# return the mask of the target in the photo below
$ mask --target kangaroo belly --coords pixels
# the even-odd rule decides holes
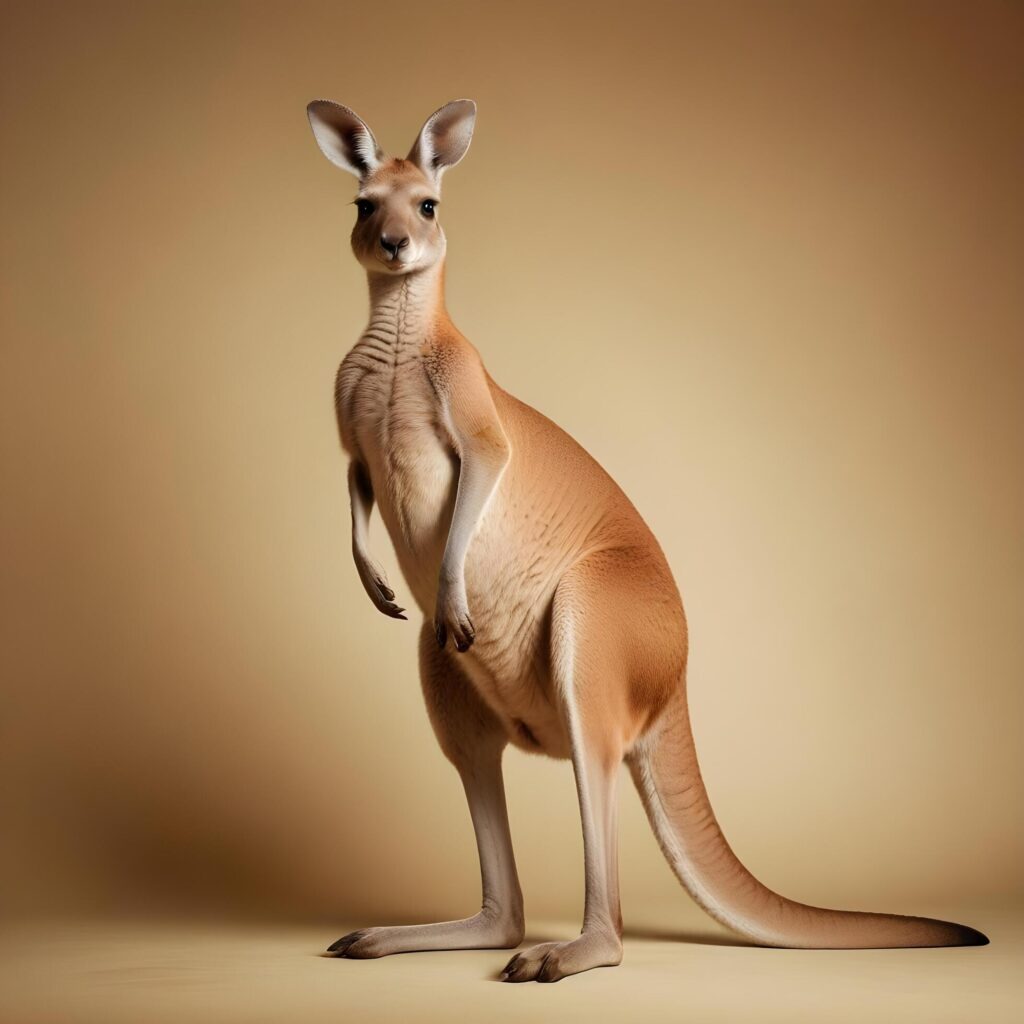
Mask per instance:
[[[557,756],[569,756],[568,741],[551,692],[548,641],[551,600],[559,577],[557,560],[549,560],[523,536],[514,532],[513,504],[499,491],[489,506],[471,547],[466,570],[467,597],[477,636],[470,650],[456,656],[482,697],[502,721],[511,741],[526,750]]]
[[[457,656],[479,693],[501,719],[512,742],[523,749],[556,757],[569,757],[572,749],[551,683],[550,618],[555,591],[565,572],[595,540],[591,528],[594,512],[583,499],[566,493],[564,481],[546,480],[538,472],[537,461],[527,439],[517,434],[510,422],[513,457],[486,508],[469,549],[465,573],[468,603],[477,636],[469,651]]]

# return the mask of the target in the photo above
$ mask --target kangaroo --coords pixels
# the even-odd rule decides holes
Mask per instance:
[[[370,323],[338,368],[334,397],[341,442],[347,455],[354,564],[369,599],[379,612],[400,620],[407,616],[369,547],[368,524],[376,502],[422,620],[418,648],[422,692],[438,743],[461,777],[476,835],[482,883],[482,910],[465,920],[353,931],[328,947],[335,957],[369,958],[420,950],[518,947],[524,939],[524,911],[507,816],[501,764],[506,745],[573,762],[584,839],[586,896],[582,933],[572,941],[540,943],[511,957],[500,980],[551,982],[623,959],[617,861],[616,784],[620,762],[627,763],[661,848],[680,881],[705,912],[752,943],[774,947],[839,948],[981,945],[989,940],[974,928],[934,919],[816,908],[787,899],[760,883],[733,853],[717,822],[699,770],[684,687],[688,641],[683,605],[665,556],[640,514],[601,466],[556,424],[500,387],[448,315],[444,295],[446,237],[438,218],[442,175],[465,157],[474,131],[476,103],[460,98],[429,116],[405,159],[386,157],[368,126],[346,106],[319,99],[306,108],[315,139],[326,158],[359,179],[351,249],[369,277]]]

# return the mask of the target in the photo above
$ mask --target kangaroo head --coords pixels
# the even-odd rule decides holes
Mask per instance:
[[[475,102],[461,98],[445,105],[427,119],[406,158],[386,157],[368,126],[351,109],[327,100],[311,101],[306,110],[319,148],[331,162],[358,177],[357,218],[351,237],[352,249],[361,265],[370,272],[400,274],[423,269],[444,259],[446,240],[435,213],[440,200],[440,181],[445,170],[461,161],[472,139],[476,110]]]

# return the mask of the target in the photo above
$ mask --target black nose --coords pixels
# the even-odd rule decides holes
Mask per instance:
[[[386,235],[382,235],[380,241],[382,248],[386,250],[392,258],[396,257],[400,249],[404,248],[408,243],[409,239],[406,237],[395,239],[391,239]]]

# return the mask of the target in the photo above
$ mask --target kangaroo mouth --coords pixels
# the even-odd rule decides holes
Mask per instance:
[[[415,260],[403,260],[399,257],[390,257],[377,253],[376,258],[389,272],[398,273],[407,270],[414,264]]]

